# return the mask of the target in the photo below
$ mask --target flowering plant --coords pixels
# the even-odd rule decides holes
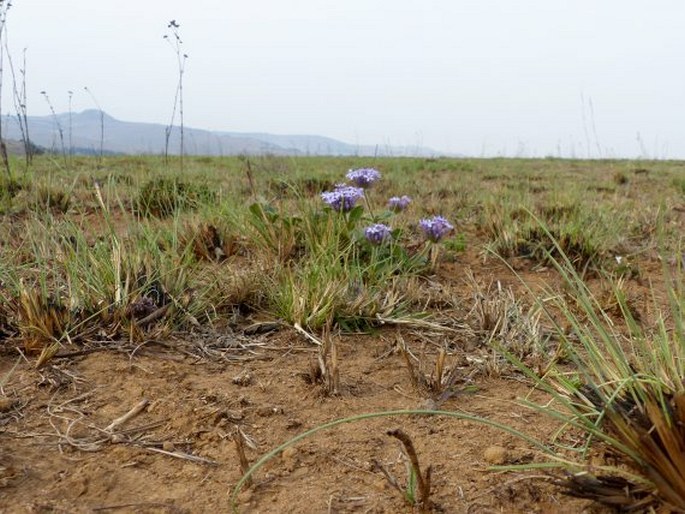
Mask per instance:
[[[371,168],[361,168],[359,169],[351,170],[347,173],[346,178],[352,182],[357,186],[362,188],[366,188],[371,186],[374,182],[378,181],[381,177],[380,173],[378,170]]]
[[[419,226],[428,240],[435,243],[442,239],[442,238],[454,228],[443,216],[436,216],[426,219],[421,219],[419,222]]]
[[[359,187],[338,184],[333,191],[325,192],[321,193],[321,197],[324,202],[330,206],[333,210],[341,212],[347,212],[353,209],[358,200],[364,196],[364,190]]]
[[[432,270],[436,267],[440,250],[437,244],[454,228],[444,216],[436,216],[420,220],[418,225],[424,236],[427,243],[424,249],[416,255],[411,257],[407,254],[406,250],[396,243],[399,239],[401,232],[380,221],[389,219],[394,214],[406,210],[413,200],[407,195],[390,197],[387,204],[389,211],[379,216],[374,215],[368,194],[365,190],[381,178],[380,172],[372,168],[360,168],[348,171],[346,178],[354,185],[344,184],[337,184],[333,190],[321,193],[321,199],[334,211],[344,214],[345,237],[350,239],[354,238],[358,241],[365,241],[371,245],[359,255],[368,255],[379,266],[396,265],[401,262],[406,269],[412,269],[428,256]],[[363,219],[372,223],[362,230],[357,228],[357,223]],[[356,205],[362,198],[366,207],[366,214],[364,207]],[[387,241],[392,244],[384,245]]]
[[[431,218],[421,219],[419,222],[419,226],[429,244],[425,247],[428,249],[430,257],[431,269],[435,270],[436,269],[439,257],[440,247],[436,244],[447,234],[454,229],[453,225],[448,222],[447,219],[442,216],[434,216]]]
[[[365,228],[364,233],[367,240],[371,243],[375,245],[379,245],[388,240],[392,237],[391,230],[387,225],[380,223],[376,223]]]
[[[408,207],[412,200],[408,195],[404,195],[400,197],[396,196],[391,197],[388,201],[388,208],[395,212],[399,212],[404,210]]]

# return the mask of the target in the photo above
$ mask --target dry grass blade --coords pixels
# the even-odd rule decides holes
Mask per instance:
[[[129,512],[140,512],[140,509],[163,509],[173,514],[187,514],[188,511],[171,503],[151,502],[138,502],[134,503],[127,503],[91,508],[92,512],[102,512],[116,510],[123,510]]]
[[[328,327],[326,331],[325,340],[326,344],[329,372],[327,376],[328,380],[327,386],[329,394],[336,395],[340,389],[340,377],[337,345],[334,337],[330,333],[330,328]]]
[[[164,316],[171,306],[173,304],[169,303],[158,308],[147,316],[136,322],[139,327],[143,328]]]
[[[337,395],[340,389],[340,376],[339,372],[337,346],[328,324],[324,329],[321,339],[315,337],[302,331],[311,340],[317,341],[319,344],[316,356],[316,360],[311,362],[309,374],[305,376],[308,382],[315,384],[322,384],[326,394],[331,395]]]
[[[321,340],[317,338],[302,328],[302,326],[298,323],[294,323],[293,326],[294,329],[301,334],[310,341],[319,346],[323,346],[324,344]]]
[[[246,456],[245,449],[245,438],[243,434],[240,430],[236,430],[234,434],[233,433],[233,438],[238,456],[242,476],[249,470],[250,466],[249,462]],[[253,483],[251,477],[246,481],[246,487],[251,487],[252,483]]]
[[[608,476],[597,477],[586,472],[575,473],[555,482],[570,496],[592,500],[624,512],[647,512],[652,507],[657,505],[658,501],[649,488],[637,486],[625,478]]]
[[[15,362],[10,370],[6,373],[4,377],[0,378],[0,394],[5,394],[4,389],[9,382],[13,374],[22,360],[22,355],[20,355]]]
[[[434,370],[431,376],[431,382],[439,384],[442,384],[444,376],[446,362],[446,358],[447,354],[444,348],[440,348],[438,356],[436,360]]]
[[[685,421],[683,407],[685,395],[679,394],[665,406],[654,398],[649,398],[643,403],[644,411],[636,410],[614,409],[610,408],[607,414],[607,420],[610,430],[616,433],[616,437],[638,454],[641,460],[640,466],[645,476],[649,478],[656,487],[661,497],[677,509],[685,509]]]
[[[167,451],[161,448],[149,447],[146,446],[145,449],[153,452],[158,453],[175,458],[190,461],[199,464],[203,464],[212,466],[216,466],[220,465],[220,462],[214,460],[201,457],[191,454],[185,452],[175,451]]]
[[[412,354],[401,335],[397,335],[397,344],[406,364],[410,379],[415,390],[422,394],[427,395],[434,403],[436,407],[441,403],[459,392],[454,389],[458,382],[467,380],[462,374],[460,369],[455,361],[451,368],[447,365],[447,352],[444,347],[440,349],[431,373],[427,375],[422,368],[420,359]]]
[[[398,345],[407,367],[412,385],[417,390],[423,390],[427,389],[426,379],[419,367],[418,364],[415,364],[415,359],[408,349],[402,337],[398,335]]]
[[[403,490],[397,479],[392,474],[383,464],[378,461],[373,459],[374,468],[380,471],[384,476],[389,484],[395,489],[401,493],[403,493]]]
[[[57,342],[56,342],[44,347],[41,352],[36,362],[35,366],[38,370],[43,367],[49,363],[56,355],[61,347],[61,345]]]
[[[433,330],[439,332],[448,332],[453,333],[458,331],[452,327],[443,325],[433,322],[422,319],[407,317],[388,318],[378,315],[374,318],[382,325],[389,325],[402,326],[426,330]]]

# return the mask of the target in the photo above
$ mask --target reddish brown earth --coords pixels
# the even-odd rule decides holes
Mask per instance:
[[[440,409],[489,418],[548,441],[558,425],[513,403],[532,389],[511,369],[498,376],[476,372],[471,357],[484,354],[458,330],[443,332],[428,329],[384,327],[371,334],[346,335],[336,338],[341,386],[337,395],[325,395],[323,387],[308,380],[317,348],[290,327],[250,337],[235,327],[150,343],[135,349],[128,346],[53,359],[47,367],[34,369],[34,361],[21,359],[16,369],[17,353],[7,348],[0,356],[0,386],[0,513],[166,513],[230,512],[231,491],[242,474],[233,436],[239,431],[254,444],[244,450],[250,463],[289,439],[309,429],[341,417],[387,410],[434,407],[426,393],[415,389],[397,342],[400,336],[430,370],[442,345],[449,349],[448,364],[463,367],[455,395],[438,405]],[[605,512],[602,508],[563,495],[544,472],[492,472],[489,465],[525,463],[541,459],[526,444],[507,433],[472,422],[436,416],[405,416],[365,420],[346,424],[310,436],[271,460],[254,475],[254,484],[239,493],[238,511],[258,513],[384,513],[413,512],[399,491],[390,485],[377,462],[403,486],[407,480],[400,442],[386,433],[399,428],[412,438],[422,468],[432,467],[432,512],[460,513]],[[465,322],[474,300],[463,274],[470,267],[484,285],[496,278],[513,285],[519,282],[502,264],[484,263],[474,250],[472,255],[462,255],[457,262],[444,263],[436,280],[454,299],[454,326]],[[150,403],[141,413],[109,432],[105,428],[145,399]],[[525,278],[534,285],[549,279],[549,272],[528,271]],[[66,347],[60,355],[80,349]]]

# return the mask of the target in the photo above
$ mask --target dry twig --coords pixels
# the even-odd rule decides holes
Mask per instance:
[[[132,419],[141,413],[149,404],[149,400],[143,399],[135,406],[124,415],[114,420],[105,428],[105,432],[113,432],[117,428],[125,424]]]

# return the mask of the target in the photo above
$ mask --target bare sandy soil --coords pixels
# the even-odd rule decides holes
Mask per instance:
[[[229,512],[232,489],[242,474],[235,438],[238,433],[249,463],[301,432],[341,417],[394,409],[435,408],[486,417],[547,440],[558,427],[549,420],[514,403],[532,389],[516,371],[505,370],[498,376],[482,368],[488,352],[460,327],[467,324],[475,295],[464,280],[464,271],[469,268],[484,286],[493,281],[517,285],[519,280],[500,263],[485,263],[474,249],[443,265],[434,282],[452,302],[453,331],[383,326],[373,333],[336,336],[341,388],[332,396],[311,378],[317,347],[287,326],[264,334],[247,334],[237,326],[131,347],[125,344],[92,349],[66,348],[43,369],[35,369],[32,362],[18,358],[9,347],[0,356],[0,377],[7,377],[0,407],[0,512],[13,513],[164,513]],[[260,513],[393,513],[414,511],[397,488],[392,486],[388,476],[404,488],[407,480],[406,460],[399,441],[386,433],[399,428],[413,440],[422,469],[432,466],[431,512],[461,513],[604,512],[603,508],[564,495],[545,472],[494,472],[486,469],[493,464],[522,464],[541,459],[526,443],[502,431],[473,422],[437,416],[402,416],[353,422],[317,433],[286,450],[254,474],[254,483],[239,494],[238,511]],[[435,398],[414,385],[398,341],[403,340],[429,374],[441,347],[448,348],[447,364],[460,370],[450,398]],[[533,284],[550,279],[549,271],[526,271],[526,280]],[[119,418],[138,406],[141,412],[122,423]]]

